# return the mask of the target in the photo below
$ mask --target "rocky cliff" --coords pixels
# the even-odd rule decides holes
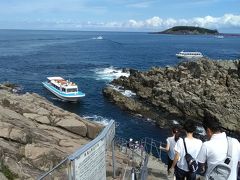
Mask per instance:
[[[240,126],[240,60],[232,61],[217,61],[206,59],[201,59],[197,61],[180,62],[176,67],[154,67],[147,72],[140,72],[136,70],[130,70],[130,77],[121,77],[113,81],[111,86],[108,86],[103,89],[103,94],[119,106],[134,113],[141,114],[156,121],[161,126],[170,125],[174,119],[183,122],[187,119],[193,119],[200,122],[204,116],[210,116],[219,120],[222,124],[224,128],[232,131],[239,132]],[[127,97],[117,89],[126,90],[130,90],[136,93],[136,96]]]
[[[102,126],[86,120],[72,113],[63,110],[55,106],[42,97],[36,94],[31,94],[27,93],[22,95],[11,93],[12,87],[7,87],[0,84],[0,179],[6,179],[6,177],[10,179],[18,178],[21,179],[35,179],[57,164],[66,157],[98,135],[102,128]]]

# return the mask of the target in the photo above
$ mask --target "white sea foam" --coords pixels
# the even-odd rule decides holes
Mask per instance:
[[[205,136],[206,134],[206,133],[205,129],[201,126],[197,126],[196,128],[196,132],[201,135]]]
[[[172,122],[174,125],[178,125],[180,123],[176,120],[172,120]]]
[[[136,96],[136,93],[135,93],[130,90],[125,90],[124,87],[120,86],[115,86],[111,84],[108,84],[108,86],[110,86],[115,90],[119,92],[125,96],[127,97],[131,97]]]
[[[101,36],[97,36],[99,37],[94,37],[91,39],[98,40],[102,40],[104,38]]]
[[[135,114],[135,116],[140,117],[144,117],[140,114]]]
[[[131,74],[128,72],[123,72],[123,70],[121,69],[115,68],[112,66],[105,68],[99,68],[95,70],[95,72],[97,76],[97,80],[102,80],[113,81],[111,80],[116,79],[120,77],[120,76],[124,76],[127,77]]]
[[[83,118],[88,119],[88,120],[96,122],[101,124],[105,126],[109,124],[107,123],[109,123],[111,119],[106,118],[101,116],[95,115],[91,115],[93,116],[83,116]]]
[[[122,92],[123,95],[129,97],[136,96],[136,93],[135,93],[130,90],[124,90],[126,91]]]
[[[154,121],[150,118],[145,119],[149,122],[150,122]]]

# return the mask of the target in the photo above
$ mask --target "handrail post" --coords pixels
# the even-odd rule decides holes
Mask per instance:
[[[151,141],[150,152],[149,154],[152,155],[152,145],[153,139],[151,137]]]
[[[113,137],[112,144],[112,157],[113,171],[113,178],[114,180],[116,176],[115,173],[115,152],[114,145],[115,141]]]
[[[161,162],[161,155],[162,151],[161,148],[160,148],[162,146],[162,142],[160,142],[160,147],[159,147],[160,153],[159,151],[160,156],[159,154],[159,159]]]
[[[146,152],[147,152],[147,141],[146,137],[145,136],[144,148]],[[145,148],[146,148],[146,149],[145,149]]]

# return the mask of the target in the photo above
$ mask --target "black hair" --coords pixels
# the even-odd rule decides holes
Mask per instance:
[[[192,133],[196,130],[196,126],[195,122],[191,120],[187,120],[183,126],[183,129],[186,130],[187,133]]]
[[[173,127],[172,128],[172,133],[174,133],[174,139],[176,143],[180,137],[180,131],[179,127],[175,126]]]
[[[202,124],[206,132],[207,128],[209,128],[213,133],[220,132],[221,132],[222,129],[221,124],[218,119],[214,118],[215,117],[205,116],[203,121]]]

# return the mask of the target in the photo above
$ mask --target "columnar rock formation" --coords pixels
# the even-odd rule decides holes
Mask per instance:
[[[0,164],[0,179],[4,179],[4,175],[9,174],[9,169],[13,177],[15,176],[21,179],[35,179],[55,165],[63,159],[98,135],[102,128],[102,126],[83,119],[75,114],[63,110],[53,105],[45,99],[36,94],[31,94],[27,93],[22,95],[14,94],[8,91],[12,89],[10,88],[0,85]]]
[[[110,85],[103,89],[103,94],[121,107],[129,110],[135,113],[139,113],[146,117],[156,120],[159,125],[163,126],[169,124],[170,120],[177,119],[181,122],[187,119],[193,119],[198,121],[202,120],[204,116],[210,116],[219,120],[222,124],[224,128],[234,131],[239,131],[240,127],[240,60],[230,61],[215,61],[207,59],[203,59],[195,61],[188,61],[179,63],[176,67],[154,67],[147,72],[140,72],[132,69],[130,77],[121,77],[111,82],[115,86],[121,86],[121,89],[125,89],[131,90],[136,93],[136,96],[130,97],[126,97]]]

